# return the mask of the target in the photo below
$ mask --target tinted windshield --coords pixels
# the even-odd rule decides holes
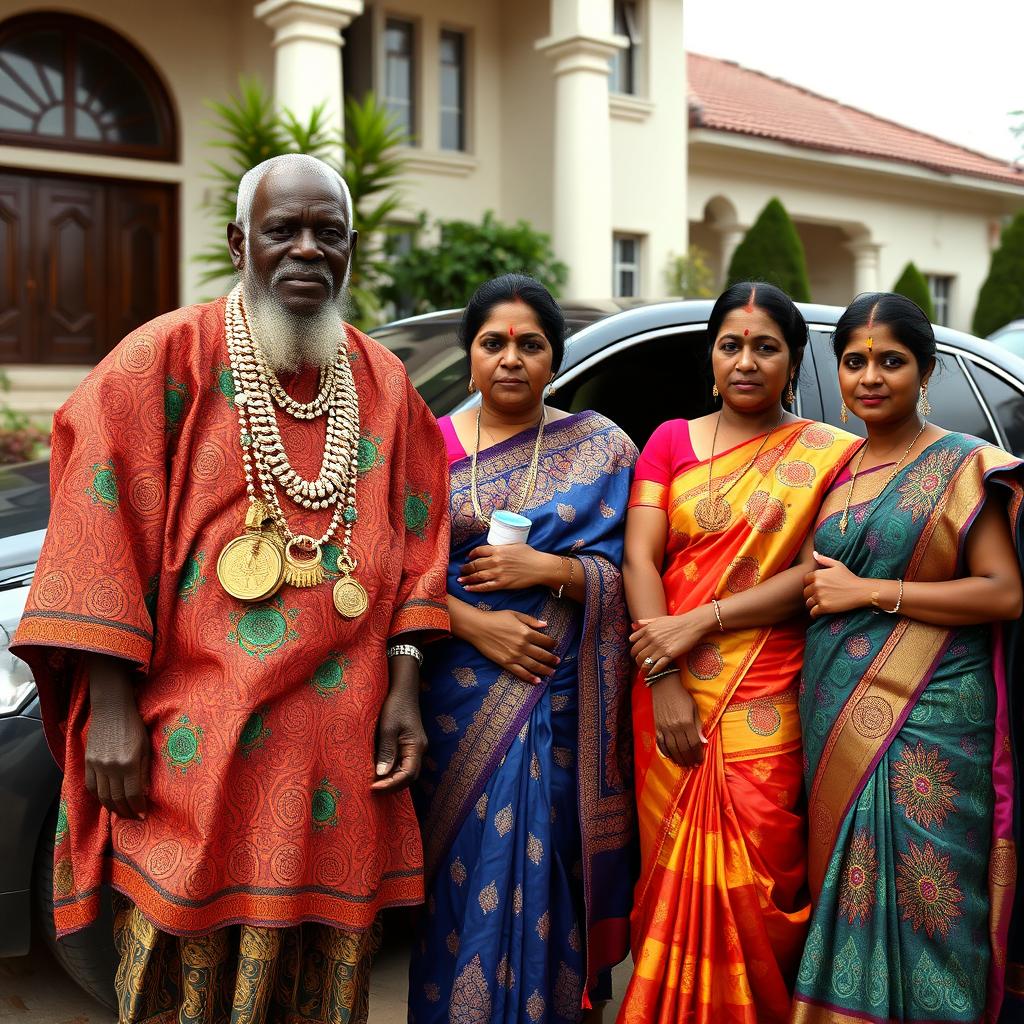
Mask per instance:
[[[993,343],[1001,347],[1010,351],[1019,356],[1024,356],[1024,327],[1017,329],[1012,329],[1003,331],[997,334],[991,339]]]
[[[467,393],[468,373],[465,356],[456,339],[458,318],[411,321],[375,330],[371,336],[402,359],[412,382],[435,415],[439,417],[450,412]]]
[[[0,466],[0,538],[12,536],[46,528],[50,507],[49,472],[49,460],[43,460],[11,466]]]

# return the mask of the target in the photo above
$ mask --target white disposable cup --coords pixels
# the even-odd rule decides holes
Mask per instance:
[[[487,540],[489,545],[500,545],[520,543],[526,543],[532,524],[530,519],[521,515],[504,510],[498,510],[492,513]]]

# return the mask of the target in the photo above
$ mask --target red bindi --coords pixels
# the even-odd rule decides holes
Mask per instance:
[[[749,336],[750,332],[749,329],[744,329],[744,333],[743,331],[745,337]]]
[[[509,325],[509,336],[514,338],[515,334],[515,330],[513,325]]]

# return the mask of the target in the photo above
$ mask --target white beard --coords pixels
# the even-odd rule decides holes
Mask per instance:
[[[260,350],[270,368],[277,374],[297,372],[305,367],[321,367],[333,363],[344,340],[344,322],[348,305],[347,290],[343,288],[335,300],[327,300],[313,313],[306,315],[295,314],[281,306],[272,292],[267,291],[257,282],[243,272],[242,283],[245,310],[253,341]]]

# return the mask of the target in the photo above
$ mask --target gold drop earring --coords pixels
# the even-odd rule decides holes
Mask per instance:
[[[720,393],[716,382],[715,384],[714,382],[712,390],[712,396],[716,399],[720,397]]]
[[[792,407],[795,403],[796,396],[794,391],[792,378],[790,378],[785,395],[785,402]]]
[[[467,393],[472,394],[476,391],[476,387],[474,379],[471,374],[467,387]]]
[[[844,424],[848,422],[849,418],[848,411],[844,401],[841,405],[840,414],[840,419]]]
[[[927,417],[932,413],[932,408],[927,396],[927,384],[923,384],[920,389],[920,394],[917,406],[918,411],[922,417]]]

